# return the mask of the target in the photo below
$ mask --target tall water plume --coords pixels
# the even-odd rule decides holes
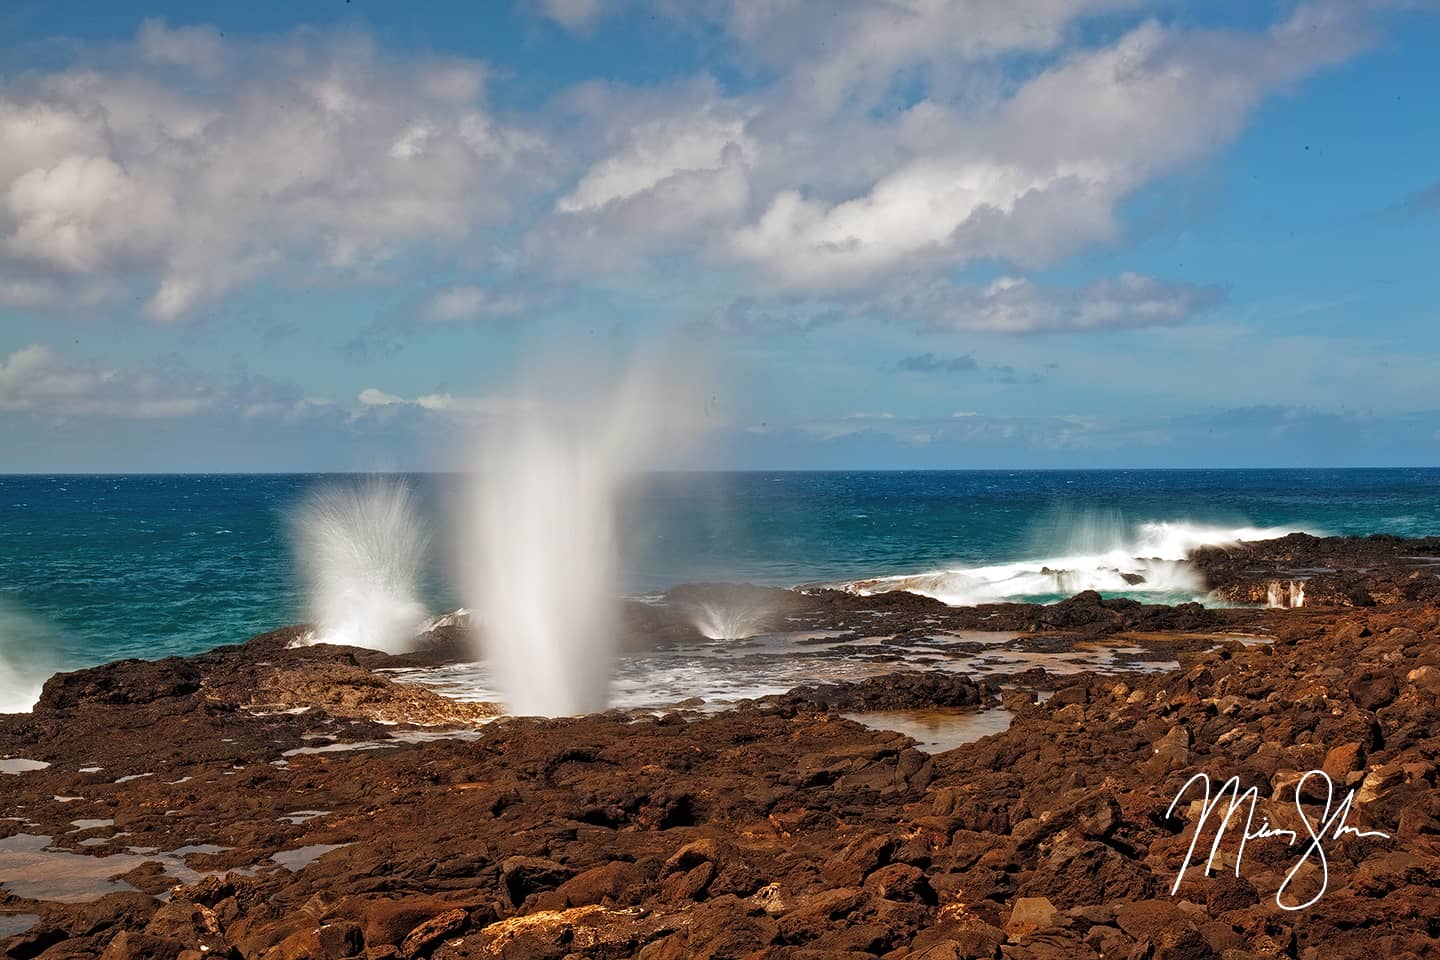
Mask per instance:
[[[672,439],[688,390],[664,386],[652,369],[634,370],[613,387],[584,387],[576,380],[548,377],[549,389],[538,391],[520,404],[508,424],[480,438],[480,457],[467,494],[470,540],[463,544],[466,602],[474,609],[480,647],[509,712],[520,715],[564,716],[603,710],[608,703],[611,667],[618,645],[619,552],[617,527],[620,499],[629,479]]]
[[[373,478],[358,484],[329,486],[312,493],[296,515],[294,529],[298,560],[308,582],[310,616],[317,628],[312,641],[359,646],[395,653],[406,651],[419,631],[427,612],[417,593],[428,540],[409,487],[401,481]]]

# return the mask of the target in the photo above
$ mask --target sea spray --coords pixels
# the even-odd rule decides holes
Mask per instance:
[[[970,605],[993,602],[1055,600],[1087,589],[1110,595],[1128,595],[1165,603],[1204,599],[1207,590],[1199,571],[1187,559],[1198,547],[1276,538],[1297,531],[1291,528],[1228,527],[1179,521],[1148,521],[1128,526],[1117,513],[1083,515],[1071,524],[1048,523],[1049,543],[1059,545],[1055,554],[1015,562],[859,580],[842,585],[848,590],[862,594],[902,590],[933,597],[953,605]]]
[[[308,583],[310,615],[316,628],[312,641],[358,646],[396,653],[409,649],[428,613],[418,597],[418,583],[428,544],[409,486],[398,480],[373,478],[357,484],[328,486],[313,492],[297,513],[294,528],[299,563]]]
[[[703,636],[712,640],[740,640],[754,636],[762,630],[768,611],[735,605],[724,601],[707,601],[695,605],[692,614],[692,622]]]
[[[468,536],[461,544],[466,600],[474,611],[478,642],[508,711],[518,715],[568,716],[603,710],[608,704],[612,663],[618,647],[619,546],[617,526],[621,500],[635,473],[680,440],[694,390],[677,379],[658,375],[655,367],[637,367],[613,386],[586,387],[581,379],[548,379],[549,386],[519,404],[507,424],[493,425],[478,441],[480,455],[467,498]]]
[[[775,591],[746,584],[713,583],[709,584],[686,584],[669,592],[667,600],[685,613],[687,618],[701,635],[711,640],[744,640],[776,628],[781,621],[783,604],[777,603]]]
[[[33,617],[0,602],[0,714],[29,712],[38,700],[44,681],[52,673],[54,635],[42,622]]]
[[[1270,581],[1267,587],[1267,597],[1266,606],[1270,608],[1299,608],[1304,606],[1304,580],[1290,580],[1288,581]]]

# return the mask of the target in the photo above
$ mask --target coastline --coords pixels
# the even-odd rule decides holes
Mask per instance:
[[[374,671],[428,661],[325,646],[291,648],[299,627],[193,657],[121,662],[52,678],[33,713],[0,717],[0,755],[49,765],[1,776],[0,857],[26,858],[25,876],[0,890],[0,918],[34,918],[0,945],[13,957],[374,957],[994,957],[1425,956],[1440,902],[1436,711],[1440,696],[1440,539],[1294,537],[1195,552],[1193,559],[1221,598],[1250,602],[1278,583],[1305,582],[1303,606],[1274,609],[1147,605],[1083,594],[1050,606],[1011,603],[954,609],[912,594],[795,593],[789,616],[863,639],[882,614],[890,637],[944,629],[1016,631],[1023,653],[1128,645],[1179,667],[1143,673],[1132,662],[1062,674],[1038,665],[990,676],[883,674],[862,683],[815,685],[719,711],[621,712],[571,719],[500,718]],[[1199,818],[1192,804],[1167,821],[1166,808],[1194,774],[1258,786],[1270,824],[1299,829],[1294,793],[1308,770],[1323,770],[1341,792],[1355,790],[1352,822],[1390,835],[1330,842],[1325,894],[1301,913],[1281,909],[1274,898],[1300,851],[1252,840],[1238,875],[1228,840],[1212,877],[1192,869],[1171,897]],[[1008,729],[947,751],[925,752],[903,735],[844,718],[842,712],[1001,708],[1014,714]],[[63,880],[82,898],[68,904],[38,895]],[[428,660],[445,662],[453,633],[430,637]],[[664,642],[674,624],[648,622],[652,642]]]

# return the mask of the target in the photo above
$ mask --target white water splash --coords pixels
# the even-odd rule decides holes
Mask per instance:
[[[741,640],[753,637],[773,628],[777,612],[773,594],[766,590],[753,588],[747,585],[708,584],[698,585],[687,592],[688,596],[680,600],[679,607],[701,635],[711,640]]]
[[[843,588],[863,595],[900,590],[926,595],[952,605],[972,605],[1040,597],[1066,596],[1086,590],[1151,598],[1160,603],[1202,599],[1207,592],[1201,575],[1186,559],[1198,547],[1277,538],[1298,530],[1287,528],[1225,527],[1178,522],[1146,522],[1129,529],[1120,524],[1083,522],[1064,534],[1065,552],[1044,558],[976,567],[961,567],[913,575],[891,576],[844,583]]]
[[[295,532],[298,559],[309,584],[310,610],[316,629],[311,642],[345,644],[396,653],[407,650],[425,621],[427,612],[418,597],[418,583],[428,542],[408,486],[397,480],[373,479],[356,485],[325,488],[313,494],[297,514]]]
[[[0,602],[0,714],[29,712],[38,700],[44,682],[52,671],[54,635],[39,620]]]
[[[599,711],[608,706],[612,663],[617,649],[618,554],[616,528],[619,499],[632,471],[666,440],[682,402],[650,375],[633,373],[615,389],[599,391],[598,400],[571,381],[522,405],[509,426],[484,438],[468,504],[472,538],[463,545],[466,598],[474,613],[480,645],[509,712],[519,715],[566,716]]]
[[[1266,606],[1272,608],[1298,608],[1303,607],[1305,598],[1304,581],[1300,580],[1272,581],[1267,586],[1267,601]]]
[[[753,637],[762,631],[770,613],[767,609],[727,601],[706,601],[693,605],[690,619],[698,631],[709,640],[739,640]]]

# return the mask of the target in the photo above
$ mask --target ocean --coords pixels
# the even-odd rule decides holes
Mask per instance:
[[[958,604],[1007,599],[1050,601],[1088,587],[1165,603],[1205,597],[1182,562],[1185,551],[1200,543],[1278,535],[1293,530],[1330,534],[1390,533],[1414,537],[1440,533],[1440,469],[1352,469],[1318,470],[849,472],[660,474],[641,477],[627,497],[619,520],[624,590],[635,596],[652,595],[681,582],[724,581],[783,585],[862,582],[863,590],[906,586]],[[291,518],[308,491],[355,479],[322,475],[47,476],[0,476],[0,674],[36,676],[122,658],[194,653],[307,618],[291,546]],[[445,572],[467,544],[456,540],[445,506],[465,479],[451,475],[408,476],[433,536],[422,600],[437,613],[462,605]],[[1145,580],[1132,584],[1118,574],[1138,568]]]

